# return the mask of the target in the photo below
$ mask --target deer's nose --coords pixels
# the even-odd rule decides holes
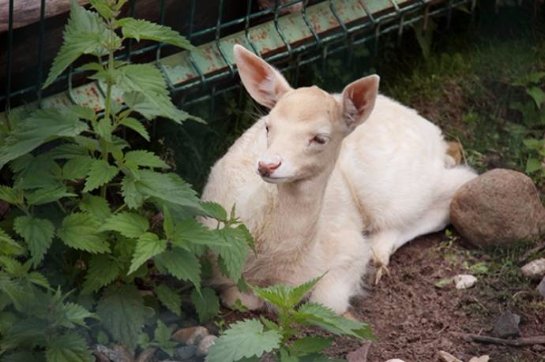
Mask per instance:
[[[261,176],[266,177],[270,176],[274,170],[278,168],[281,164],[281,160],[278,160],[273,162],[259,161],[258,164],[258,171]]]

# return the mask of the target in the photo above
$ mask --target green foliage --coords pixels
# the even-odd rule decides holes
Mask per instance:
[[[0,185],[0,199],[12,206],[0,232],[0,354],[13,360],[82,361],[93,359],[87,345],[92,340],[121,343],[132,351],[147,346],[158,347],[171,354],[176,344],[170,340],[171,329],[157,318],[163,307],[181,316],[182,291],[191,295],[201,318],[209,319],[219,311],[219,302],[212,289],[200,287],[204,266],[209,250],[219,255],[227,274],[237,281],[251,241],[246,229],[218,205],[202,204],[191,186],[175,173],[165,171],[171,167],[160,156],[142,146],[142,141],[150,141],[148,125],[158,117],[168,118],[178,124],[188,119],[199,120],[174,106],[165,79],[155,64],[131,64],[114,58],[127,38],[152,40],[192,50],[187,40],[168,27],[129,18],[116,20],[126,0],[91,0],[89,10],[72,0],[70,17],[64,33],[64,41],[51,67],[45,86],[49,85],[82,55],[90,55],[95,60],[79,67],[105,88],[104,112],[81,106],[53,109],[38,109],[19,119],[13,119],[0,141],[0,168],[5,167],[6,185]],[[195,220],[199,215],[218,219],[218,228],[210,231]],[[145,325],[157,326],[150,336]],[[133,143],[136,135],[140,136],[137,148]],[[62,294],[61,287],[72,292]]]
[[[223,361],[227,362],[243,360],[250,358],[257,360],[266,352],[274,352],[281,361],[299,361],[303,360],[320,361],[330,360],[320,353],[332,343],[330,338],[310,336],[298,337],[298,327],[305,326],[316,326],[334,334],[354,337],[360,339],[369,339],[374,338],[368,325],[339,316],[331,310],[319,304],[308,302],[300,305],[306,296],[321,278],[318,278],[296,287],[277,285],[266,288],[253,287],[254,294],[272,305],[277,309],[278,321],[274,322],[265,318],[248,320],[235,323],[223,334],[211,348],[206,360],[210,362]]]

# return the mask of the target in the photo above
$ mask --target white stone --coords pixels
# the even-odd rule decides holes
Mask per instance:
[[[215,344],[215,342],[218,337],[213,335],[208,335],[204,337],[203,337],[201,341],[199,343],[197,347],[196,354],[196,356],[206,356],[211,346]]]
[[[523,275],[529,278],[538,280],[545,276],[545,258],[541,258],[532,261],[523,266],[521,269]]]
[[[400,359],[391,359],[386,361],[387,362],[406,362]]]
[[[462,274],[454,276],[453,281],[455,283],[456,289],[467,289],[473,287],[477,281],[477,279],[475,276],[467,274]]]
[[[444,361],[447,362],[464,362],[462,361],[451,354],[447,352],[443,351],[439,351],[438,353],[440,358]]]
[[[490,359],[491,358],[487,355],[482,355],[484,356],[477,357],[473,357],[468,361],[471,362],[488,362]]]

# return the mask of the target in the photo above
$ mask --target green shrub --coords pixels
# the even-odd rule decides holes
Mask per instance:
[[[79,67],[88,73],[88,78],[100,82],[106,90],[103,112],[77,105],[60,109],[38,109],[19,119],[11,114],[0,138],[0,165],[9,184],[0,186],[0,199],[10,205],[10,210],[0,229],[0,354],[25,360],[33,352],[49,361],[93,360],[87,345],[88,339],[124,343],[132,352],[138,347],[161,345],[167,352],[172,346],[167,343],[170,330],[155,315],[160,303],[176,315],[181,316],[181,290],[193,290],[191,299],[199,301],[198,311],[203,319],[215,316],[219,306],[215,292],[201,286],[207,249],[211,249],[219,256],[221,269],[235,282],[239,280],[251,237],[245,227],[216,204],[201,202],[191,187],[176,174],[168,171],[169,165],[150,150],[134,148],[129,141],[138,136],[149,142],[148,123],[158,117],[167,118],[177,123],[194,118],[175,107],[170,98],[166,82],[159,69],[152,64],[131,64],[113,57],[127,39],[152,40],[188,49],[192,48],[188,41],[168,27],[130,18],[116,19],[126,0],[91,0],[95,12],[87,10],[72,0],[70,17],[64,33],[64,43],[53,63],[45,87],[82,55],[90,55],[97,60]],[[197,215],[218,219],[218,228],[211,231],[194,220]],[[157,325],[153,338],[143,336],[145,324]]]

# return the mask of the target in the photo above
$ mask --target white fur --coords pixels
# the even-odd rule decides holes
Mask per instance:
[[[272,108],[270,115],[261,118],[237,140],[227,153],[213,167],[202,197],[219,203],[229,210],[235,204],[237,216],[246,224],[256,240],[258,254],[249,256],[244,269],[244,276],[250,284],[263,285],[278,283],[296,285],[326,273],[309,297],[341,313],[347,312],[350,297],[359,292],[361,279],[371,258],[384,267],[395,250],[416,236],[442,229],[449,221],[448,209],[451,198],[456,189],[476,174],[466,166],[453,166],[440,129],[420,116],[415,111],[373,91],[372,83],[379,79],[362,78],[365,85],[352,83],[341,95],[330,96],[317,88],[298,90],[286,89],[283,79],[273,68],[268,68],[239,48],[234,48],[245,87],[262,87],[254,74],[250,74],[252,85],[248,85],[247,60],[258,63],[268,85],[273,78],[284,87],[275,94],[261,94],[263,103]],[[241,293],[225,278],[216,273],[213,282],[223,288],[222,300],[229,305],[239,299],[250,308],[258,308],[263,304],[251,295]],[[256,172],[257,161],[271,156],[282,158],[282,164],[270,177],[283,177],[276,186],[269,178],[266,183]],[[306,141],[304,132],[313,127],[318,132],[329,131],[331,140],[323,146],[311,142],[303,148],[295,145]],[[334,120],[337,111],[346,122],[344,134],[340,135],[340,125]],[[330,107],[315,101],[322,96],[319,92],[323,92],[324,102],[332,101]],[[266,123],[274,127],[268,137],[265,128]],[[303,168],[311,166],[307,174],[298,174]],[[310,121],[296,121],[310,116]],[[255,95],[255,89],[249,89],[250,94]],[[317,113],[324,107],[328,112]],[[351,129],[355,130],[341,140]],[[322,151],[313,148],[329,148]]]

